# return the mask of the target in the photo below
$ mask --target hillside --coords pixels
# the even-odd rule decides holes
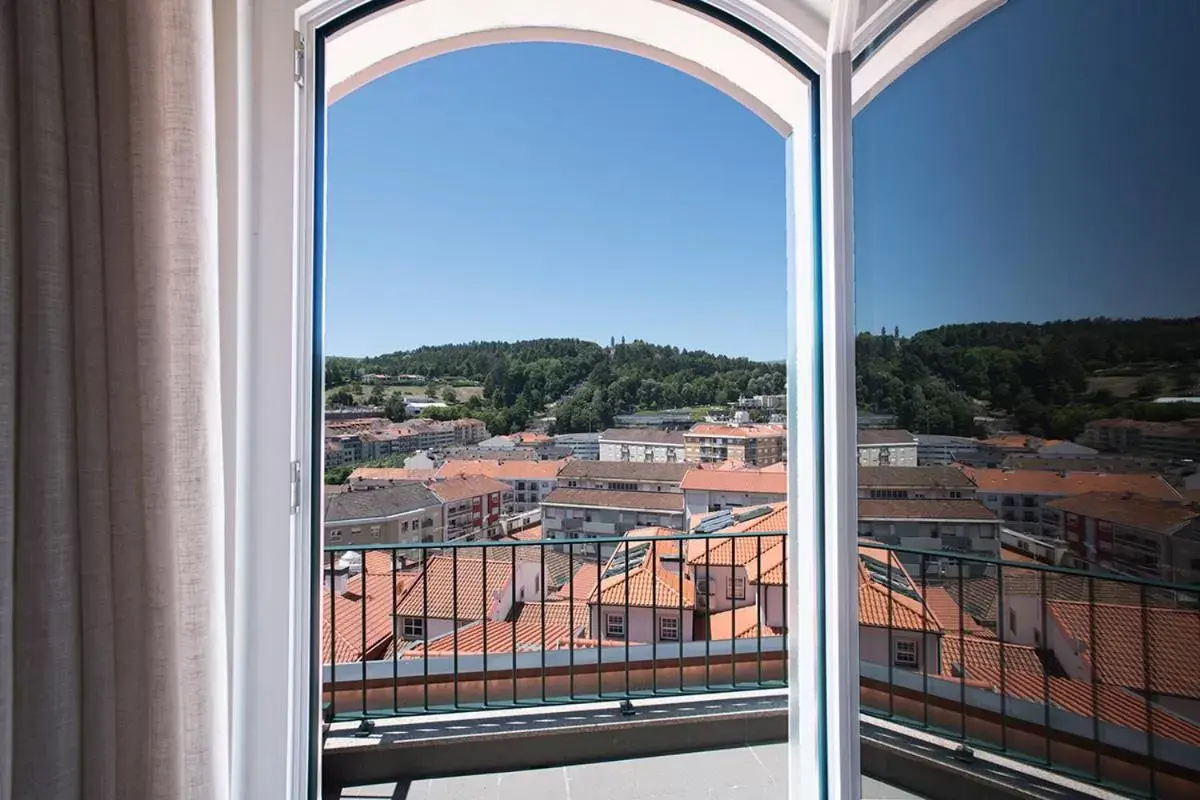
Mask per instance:
[[[332,357],[327,360],[326,387],[350,383],[362,373],[417,374],[445,382],[459,380],[483,384],[483,393],[447,410],[430,409],[426,413],[438,416],[474,416],[484,420],[495,434],[522,429],[530,417],[541,414],[552,403],[557,432],[599,430],[610,425],[615,414],[697,405],[722,405],[737,399],[740,394],[781,394],[786,388],[786,367],[783,363],[769,364],[636,341],[628,343],[613,341],[609,347],[577,339],[542,339],[516,342],[477,342],[426,347],[361,359]]]
[[[900,423],[918,432],[972,434],[972,417],[982,410],[1013,414],[1024,432],[1071,439],[1092,419],[1116,416],[1166,420],[1197,413],[1191,403],[1171,408],[1144,402],[1160,394],[1195,392],[1200,374],[1200,318],[1119,320],[1101,318],[1045,323],[978,323],[938,327],[906,338],[893,334],[860,334],[856,340],[859,407],[900,416]]]

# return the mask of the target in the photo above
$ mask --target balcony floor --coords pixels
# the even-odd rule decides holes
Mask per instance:
[[[710,799],[787,800],[787,759],[785,743],[516,772],[417,781],[405,787],[392,784],[342,789],[339,800],[477,800],[484,797],[494,800],[698,800]],[[921,800],[917,796],[864,776],[862,780],[862,800]]]

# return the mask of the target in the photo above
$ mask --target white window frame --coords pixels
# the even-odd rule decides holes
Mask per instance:
[[[403,617],[401,624],[401,634],[406,638],[414,638],[421,639],[425,638],[427,628],[424,619],[417,617]]]
[[[746,579],[738,576],[731,576],[726,585],[726,599],[735,600],[744,600],[746,597]]]
[[[680,640],[680,621],[678,617],[674,616],[659,617],[659,637],[660,641],[677,642]],[[670,628],[670,635],[668,635],[668,628]]]
[[[895,666],[907,668],[919,668],[919,649],[916,641],[907,639],[896,639],[893,644],[893,662]]]
[[[605,612],[605,619],[604,634],[606,639],[615,640],[624,640],[627,632],[625,614],[610,612]],[[613,632],[618,630],[619,627],[619,632]]]

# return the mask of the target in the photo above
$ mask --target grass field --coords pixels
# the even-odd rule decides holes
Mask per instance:
[[[406,395],[424,395],[428,387],[423,386],[383,386],[384,397],[388,397],[395,393],[400,393]],[[453,387],[457,397],[460,402],[482,394],[483,387],[478,385]],[[363,403],[368,398],[374,389],[373,385],[363,384],[355,395],[355,403]],[[326,389],[325,397],[342,389],[351,390],[351,384]],[[439,387],[437,399],[441,399],[442,388]]]

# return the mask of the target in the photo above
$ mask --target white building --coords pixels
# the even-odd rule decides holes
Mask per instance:
[[[682,493],[680,485],[689,468],[686,464],[567,460],[558,473],[559,485],[567,488],[590,489],[600,489],[631,492],[659,492]]]
[[[924,434],[917,434],[917,462],[919,466],[947,465],[978,453],[982,450],[982,444],[974,438],[955,436]]]
[[[907,431],[895,429],[858,429],[857,436],[858,463],[862,466],[893,466],[914,467],[918,466],[918,442],[916,437]]]
[[[750,507],[782,502],[787,499],[787,473],[783,471],[691,469],[681,482],[690,526],[694,526],[698,518],[712,512],[729,509]]]
[[[858,502],[858,534],[861,539],[869,539],[885,544],[931,551],[946,551],[947,557],[928,556],[906,553],[899,554],[909,571],[919,575],[922,563],[927,575],[957,576],[960,568],[964,569],[964,575],[982,573],[987,565],[957,560],[955,554],[996,559],[1000,550],[1000,522],[993,513],[977,500],[918,499],[882,500],[861,498]]]
[[[597,433],[570,433],[554,435],[553,440],[555,445],[569,448],[574,458],[585,460],[600,460],[601,434]]]
[[[612,428],[599,434],[599,460],[614,462],[621,461],[639,463],[682,463],[684,459],[684,435],[682,431],[665,431],[640,428]]]

